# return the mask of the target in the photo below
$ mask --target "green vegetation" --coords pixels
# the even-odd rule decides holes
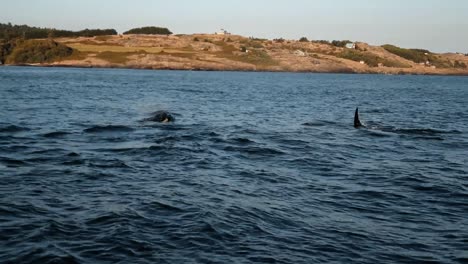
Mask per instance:
[[[464,62],[460,62],[457,60],[456,60],[453,65],[454,68],[465,69],[467,68],[467,66]]]
[[[309,42],[309,40],[305,37],[301,37],[299,40],[299,42]]]
[[[160,35],[171,35],[172,33],[169,29],[160,27],[148,26],[150,27],[144,27],[131,29],[123,33],[124,34],[141,34]]]
[[[247,43],[247,47],[253,48],[255,49],[259,49],[264,48],[263,44],[261,42],[257,41],[251,41]]]
[[[417,63],[424,63],[429,59],[428,55],[429,57],[430,52],[426,50],[416,49],[406,49],[398,47],[393,45],[390,45],[386,44],[388,45],[383,45],[382,47],[389,52],[399,56]]]
[[[11,23],[5,24],[0,23],[0,38],[3,38],[5,40],[9,40],[17,38],[30,39],[36,39],[58,37],[88,37],[108,35],[117,35],[117,32],[113,29],[87,29],[79,31],[57,30],[59,29],[47,28],[32,27],[25,25],[12,25]]]
[[[389,52],[416,63],[423,63],[427,65],[431,65],[435,66],[439,68],[447,68],[456,67],[448,60],[444,60],[439,56],[434,54],[427,50],[423,49],[408,49],[402,48],[392,45],[382,45],[382,47]],[[457,64],[458,67],[461,67],[461,65]]]
[[[310,42],[315,43],[322,44],[331,45],[330,41],[326,40],[313,40]]]
[[[253,64],[257,66],[271,66],[279,64],[269,56],[268,53],[262,50],[251,50],[247,53],[240,55],[232,57],[229,58],[237,61],[249,63]]]
[[[278,65],[278,62],[271,58],[265,50],[261,49],[249,49],[245,46],[241,46],[240,49],[230,44],[221,41],[214,43],[221,47],[222,51],[215,53],[218,57],[240,62],[248,63],[256,65],[257,67],[261,67],[274,66]],[[254,43],[258,41],[248,41],[247,44]]]
[[[249,40],[253,41],[257,41],[264,42],[269,40],[264,38],[249,37]]]
[[[32,40],[18,41],[16,46],[11,53],[11,54],[6,57],[6,63],[11,64],[34,63],[39,63],[50,62],[60,60],[70,56],[73,54],[73,49],[64,45],[49,39],[50,40]]]
[[[5,41],[5,40],[2,42],[0,42],[0,63],[1,65],[5,64],[7,56],[11,53],[16,45],[16,41],[15,40]]]
[[[358,62],[363,61],[368,65],[372,67],[378,67],[379,65],[380,64],[387,67],[405,68],[409,68],[410,66],[411,65],[404,64],[394,60],[385,59],[373,54],[368,53],[355,50],[351,50],[347,49],[342,52],[336,55],[338,57],[351,60],[356,61]]]

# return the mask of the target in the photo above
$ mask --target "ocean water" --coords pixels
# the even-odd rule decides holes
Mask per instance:
[[[159,71],[107,69],[0,67],[0,263],[450,263],[468,263],[468,79],[463,77],[221,72]],[[158,110],[168,110],[176,117],[176,122],[163,124],[141,121]],[[358,106],[366,128],[353,128],[354,110]]]

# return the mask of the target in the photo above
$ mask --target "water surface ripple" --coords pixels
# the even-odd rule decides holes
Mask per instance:
[[[0,67],[0,263],[398,263],[466,263],[468,259],[468,181],[468,90],[466,77],[393,76],[321,74],[154,71],[9,67]],[[175,123],[157,124],[143,121],[149,114],[162,109],[169,110],[177,118]],[[353,129],[353,114],[357,105],[367,129]]]

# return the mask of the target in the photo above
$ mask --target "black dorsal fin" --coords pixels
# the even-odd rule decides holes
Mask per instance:
[[[359,117],[358,108],[356,108],[354,118],[354,127],[357,128],[362,127],[362,123],[360,121]]]

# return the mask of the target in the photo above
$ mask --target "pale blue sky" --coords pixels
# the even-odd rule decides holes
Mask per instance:
[[[468,0],[287,0],[236,0],[232,1],[214,0],[41,0],[1,0],[0,22],[10,22],[14,24],[25,24],[43,27],[78,30],[86,28],[114,28],[120,32],[136,27],[153,25],[167,27],[175,33],[210,33],[224,28],[235,34],[267,38],[280,38],[297,39],[303,36],[313,39],[346,39],[362,41],[372,44],[384,44],[389,43],[409,48],[425,48],[438,52],[454,51],[468,53]]]

